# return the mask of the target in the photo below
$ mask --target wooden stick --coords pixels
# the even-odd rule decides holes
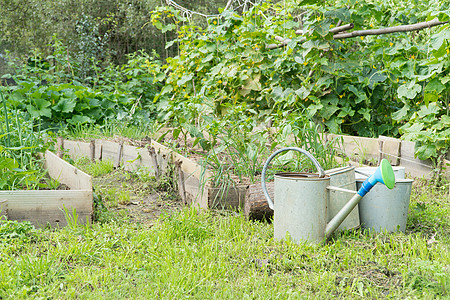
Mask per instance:
[[[448,21],[439,21],[437,18],[430,21],[424,22],[408,25],[403,25],[397,26],[378,29],[362,30],[345,33],[337,34],[332,37],[335,39],[342,39],[355,37],[359,36],[376,35],[387,34],[399,32],[405,32],[421,30],[423,29],[448,23]]]
[[[150,147],[149,151],[152,161],[152,163],[154,167],[155,172],[155,176],[156,180],[158,180],[160,175],[158,163],[156,155],[156,152],[154,147]]]
[[[348,30],[354,28],[354,24],[352,23],[336,27],[328,30],[333,33],[338,33],[332,37],[335,39],[342,39],[356,37],[360,36],[375,35],[387,34],[399,32],[405,32],[416,31],[448,23],[448,21],[439,21],[437,18],[430,21],[422,22],[414,24],[408,25],[403,25],[384,28],[378,29],[360,30],[351,32],[343,33],[339,33],[340,32]],[[275,49],[281,47],[287,44],[292,39],[285,39],[279,44],[270,44],[266,47],[269,49]],[[295,33],[298,35],[302,35],[304,33],[303,30],[297,30]],[[279,37],[274,37],[278,40],[280,40]]]
[[[90,143],[89,147],[90,149],[90,157],[92,162],[96,161],[95,160],[95,140],[91,140]]]
[[[379,140],[378,142],[379,146],[379,154],[377,166],[380,166],[381,162],[383,158],[383,151],[384,141],[380,139]]]
[[[57,155],[60,159],[61,158],[63,157],[64,149],[64,138],[62,137],[58,137],[57,140]]]
[[[273,37],[278,41],[282,42],[280,43],[282,44],[270,44],[266,47],[271,50],[282,47],[289,43],[292,40],[290,39],[286,39],[282,37],[278,36]],[[349,23],[351,24],[348,24],[336,27],[329,30],[332,33],[336,33],[348,30],[354,28],[354,24],[353,23]],[[295,33],[298,35],[302,35],[303,34],[303,30],[297,30]]]
[[[353,23],[349,23],[341,26],[337,26],[333,28],[330,29],[329,32],[334,33],[336,33],[352,29],[354,28],[354,24]],[[298,35],[303,35],[303,30],[297,30],[295,33]]]
[[[270,50],[282,47],[288,44],[291,40],[292,39],[285,39],[279,44],[269,44],[267,47],[267,49],[271,49]]]
[[[119,146],[117,151],[116,162],[117,167],[120,167],[121,160],[122,156],[123,148],[123,143],[125,142],[121,141],[120,140]]]

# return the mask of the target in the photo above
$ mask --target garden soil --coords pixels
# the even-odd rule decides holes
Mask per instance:
[[[181,209],[183,205],[181,201],[177,196],[174,186],[169,178],[160,178],[160,179],[140,177],[135,173],[118,169],[106,175],[99,177],[93,178],[94,191],[99,198],[109,211],[126,218],[131,222],[138,223],[148,226],[152,226],[159,217],[164,214],[170,214]]]

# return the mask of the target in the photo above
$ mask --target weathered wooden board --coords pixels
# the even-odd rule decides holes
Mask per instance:
[[[127,145],[123,145],[122,161],[121,164],[126,170],[131,171],[135,171],[142,167],[147,168],[150,174],[155,174],[156,169],[149,151],[149,149],[145,148],[136,147]]]
[[[47,168],[49,176],[68,186],[71,190],[92,190],[92,177],[73,166],[67,162],[61,159],[53,153],[47,150],[45,153],[45,167]]]
[[[363,162],[371,160],[375,162],[378,161],[379,155],[379,148],[378,139],[369,138],[363,137],[356,137],[343,135],[339,135],[329,134],[328,139],[336,137],[342,138],[342,150],[350,157],[355,160]]]
[[[127,145],[123,145],[122,156],[120,165],[123,166],[125,170],[130,171],[136,171],[141,165],[139,159],[139,153],[137,148],[132,146]]]
[[[415,147],[415,143],[410,141],[402,141],[401,148],[401,152],[400,165],[406,168],[405,169],[406,173],[413,177],[420,177],[424,176],[426,177],[430,177],[433,169],[431,160],[424,161],[414,157]]]
[[[393,138],[383,136],[379,136],[379,140],[382,144],[381,150],[381,154],[380,158],[384,158],[388,159],[393,166],[397,166],[400,164],[401,150],[401,140]]]
[[[119,166],[121,161],[122,161],[122,157],[123,145],[113,142],[105,140],[100,140],[98,139],[95,141],[96,145],[101,145],[101,156],[102,160],[111,160],[116,168]]]
[[[209,183],[209,178],[212,176],[211,173],[195,162],[154,141],[152,139],[151,145],[155,150],[159,157],[166,161],[166,165],[171,162],[179,166],[183,174],[185,186],[183,190],[187,200],[188,199],[197,205],[202,208],[209,208],[209,199],[208,195]],[[191,176],[199,180],[198,185],[196,181],[190,181],[187,186],[186,182]],[[180,195],[181,197],[185,197],[184,195]]]
[[[6,200],[8,204],[8,219],[20,221],[29,221],[36,226],[43,227],[49,224],[54,227],[67,225],[64,209],[71,214],[74,208],[76,211],[78,224],[83,224],[92,220],[93,207],[92,206],[92,190],[22,190],[20,191],[0,191],[0,201]]]
[[[91,151],[90,148],[90,143],[80,142],[78,141],[64,140],[63,144],[64,146],[65,151],[67,151],[68,155],[74,160],[84,157],[92,158],[90,156]]]
[[[210,183],[200,178],[195,177],[194,175],[189,173],[183,172],[184,186],[185,200],[187,204],[199,204],[203,208],[208,208],[208,191]]]

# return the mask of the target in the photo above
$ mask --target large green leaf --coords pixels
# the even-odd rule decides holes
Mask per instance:
[[[431,103],[427,106],[428,105],[423,105],[421,106],[419,112],[418,110],[418,115],[420,118],[424,118],[430,115],[434,116],[434,115],[438,114],[440,110],[436,103]]]
[[[436,145],[432,144],[426,144],[419,146],[416,150],[416,155],[419,159],[424,160],[428,159],[432,157],[436,157],[437,156]]]
[[[436,78],[435,78],[429,82],[424,89],[424,92],[433,92],[439,94],[446,88],[445,85],[442,84],[440,79]]]
[[[87,116],[78,115],[74,115],[72,118],[67,120],[68,123],[76,125],[77,124],[91,123],[92,121],[92,119]]]
[[[28,111],[33,118],[41,116],[45,116],[49,118],[51,118],[51,110],[52,109],[48,108],[51,104],[50,102],[45,100],[41,98],[36,98],[38,99],[34,99],[34,105],[28,105],[27,108]]]
[[[67,113],[71,113],[75,107],[76,105],[76,101],[75,99],[61,98],[59,102],[54,106],[53,105],[53,110],[57,112]]]
[[[339,107],[331,104],[327,104],[329,105],[325,105],[321,110],[320,113],[323,118],[327,120],[337,111],[339,110]]]
[[[421,92],[422,88],[420,85],[414,83],[416,82],[412,81],[409,81],[411,82],[402,85],[397,89],[398,97],[401,98],[406,97],[404,98],[413,99],[417,96],[417,94]]]
[[[177,81],[177,85],[180,86],[186,85],[185,84],[185,83],[191,80],[192,80],[193,76],[193,75],[191,72],[190,74],[184,75],[181,79]]]
[[[409,105],[405,105],[399,110],[398,110],[392,114],[392,119],[398,121],[405,119],[405,118],[410,110],[410,106]]]

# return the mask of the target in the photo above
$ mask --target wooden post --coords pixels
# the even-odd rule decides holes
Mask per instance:
[[[122,156],[123,146],[123,141],[120,141],[117,152],[116,160],[116,164],[118,168],[120,165],[121,160]]]
[[[152,160],[152,163],[154,167],[155,175],[155,177],[158,181],[160,173],[157,159],[156,155],[156,151],[154,147],[150,147],[149,152],[150,155]]]
[[[246,194],[244,208],[244,214],[248,219],[261,220],[265,219],[268,220],[273,217],[273,210],[269,208],[269,206],[265,197],[260,183],[258,183],[249,185]],[[274,182],[268,182],[266,185],[269,196],[274,200]]]
[[[57,155],[60,159],[61,158],[63,157],[64,149],[64,138],[62,137],[58,137],[57,140]]]
[[[96,161],[95,160],[95,140],[91,140],[90,143],[89,148],[90,146],[90,157],[92,162]]]
[[[379,140],[378,142],[379,146],[379,153],[377,166],[379,166],[380,165],[383,158],[383,148],[384,142],[383,140]]]

